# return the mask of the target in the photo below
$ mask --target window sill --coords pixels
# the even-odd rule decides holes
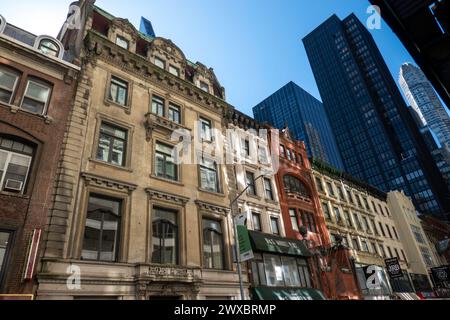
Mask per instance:
[[[43,115],[38,113],[34,113],[23,109],[17,106],[9,104],[1,103],[8,108],[9,108],[10,112],[14,114],[21,113],[22,113],[42,119],[46,124],[50,124],[53,122],[53,118],[47,115]]]
[[[180,186],[184,186],[184,184],[180,181],[173,180],[157,176],[151,173],[150,178],[165,182],[172,184],[178,185]]]
[[[252,194],[246,193],[246,195],[250,198],[252,198],[259,201],[263,199],[259,196]]]
[[[129,167],[125,167],[113,164],[108,162],[102,161],[97,159],[89,158],[88,160],[93,163],[108,167],[109,167],[120,170],[132,173],[133,171],[134,170]]]
[[[104,104],[108,107],[112,105],[120,108],[124,110],[127,114],[131,114],[131,107],[128,105],[123,105],[108,99],[105,99],[104,102]]]
[[[0,191],[0,195],[3,196],[19,198],[27,200],[31,199],[29,198],[31,197],[26,195],[20,194],[4,191]]]
[[[198,188],[199,191],[210,194],[217,196],[223,197],[226,195],[222,192],[218,192],[207,190],[200,188]]]

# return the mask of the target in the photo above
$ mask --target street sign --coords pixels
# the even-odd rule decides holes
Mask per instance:
[[[244,225],[237,225],[238,240],[239,244],[240,257],[240,261],[243,262],[253,259],[254,257],[249,235],[247,227]]]
[[[403,277],[403,272],[400,265],[398,258],[390,258],[385,260],[386,268],[390,278],[394,279],[395,278],[399,278]]]

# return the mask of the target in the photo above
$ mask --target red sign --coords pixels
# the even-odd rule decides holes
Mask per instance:
[[[40,239],[42,231],[41,229],[34,229],[29,245],[27,253],[26,265],[25,266],[23,279],[26,280],[31,280],[33,277],[36,261]]]

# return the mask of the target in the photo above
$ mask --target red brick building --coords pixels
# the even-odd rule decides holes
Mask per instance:
[[[39,255],[39,245],[43,229],[47,223],[48,210],[53,200],[54,179],[57,167],[67,119],[71,108],[76,80],[79,69],[64,58],[64,48],[57,40],[46,36],[37,36],[7,23],[5,18],[0,15],[0,294],[20,295],[33,293],[33,275]]]
[[[302,240],[306,240],[309,248],[314,255],[309,260],[310,268],[316,287],[321,289],[329,299],[359,299],[360,295],[354,270],[349,251],[338,244],[331,243],[330,235],[326,226],[325,219],[321,209],[319,196],[314,184],[311,167],[307,155],[305,144],[300,141],[294,141],[289,134],[289,129],[285,129],[279,133],[280,148],[279,153],[280,157],[278,174],[275,176],[280,200],[280,204],[287,238]]]

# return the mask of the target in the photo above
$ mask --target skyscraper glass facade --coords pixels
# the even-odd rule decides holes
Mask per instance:
[[[438,137],[440,143],[450,149],[450,117],[445,108],[439,99],[431,84],[420,69],[412,64],[406,63],[401,67],[399,81],[400,85],[408,102],[416,111],[421,117],[422,122],[430,127]]]
[[[411,196],[419,211],[443,216],[448,209],[448,191],[440,173],[435,164],[411,116],[391,74],[370,33],[354,14],[341,21],[335,14],[307,36],[303,40],[336,141],[346,171],[355,176],[385,191],[401,189]]]
[[[301,140],[305,142],[309,156],[313,156],[338,168],[343,169],[342,163],[329,122],[322,103],[296,84],[292,82],[290,82],[253,108],[254,118],[261,122],[266,122],[279,129],[283,129],[287,124],[291,133],[297,140]]]

